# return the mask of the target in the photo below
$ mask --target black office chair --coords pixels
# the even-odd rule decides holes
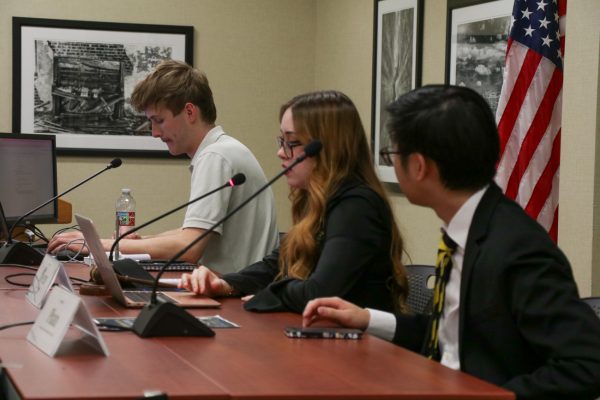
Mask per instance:
[[[428,265],[406,265],[408,282],[409,284],[409,294],[407,300],[407,302],[412,312],[419,314],[431,314],[431,304],[433,295],[433,291],[435,279],[435,267]]]
[[[599,318],[600,318],[600,297],[588,297],[586,298],[582,298],[583,301],[591,307]]]

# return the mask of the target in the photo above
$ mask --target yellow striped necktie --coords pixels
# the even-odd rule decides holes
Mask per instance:
[[[439,349],[438,334],[440,320],[443,312],[445,296],[445,291],[446,285],[449,279],[450,273],[452,266],[452,255],[458,245],[447,235],[446,231],[441,230],[443,234],[439,245],[436,266],[436,273],[433,300],[433,308],[427,333],[426,339],[424,346],[423,354],[429,358],[439,361],[441,357]]]

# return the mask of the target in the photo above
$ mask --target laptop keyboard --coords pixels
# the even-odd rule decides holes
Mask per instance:
[[[177,262],[179,263],[174,263],[167,267],[166,271],[189,272],[193,271],[197,266],[197,264],[193,263]],[[160,271],[165,264],[165,261],[153,261],[150,260],[146,261],[138,261],[144,270],[149,271]]]
[[[150,303],[152,291],[127,291],[123,294],[130,300],[134,302]],[[170,298],[166,296],[159,292],[157,292],[157,298],[162,301],[166,302],[170,302]]]

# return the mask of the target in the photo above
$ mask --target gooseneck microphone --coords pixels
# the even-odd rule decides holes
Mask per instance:
[[[115,158],[101,170],[75,185],[63,192],[51,198],[47,201],[29,211],[22,216],[13,224],[8,232],[7,240],[4,246],[0,248],[0,264],[12,264],[35,265],[39,265],[43,259],[43,255],[25,243],[19,242],[13,242],[12,236],[15,229],[25,218],[54,201],[106,171],[110,169],[118,168],[122,163],[121,158]]]
[[[137,231],[184,208],[221,190],[228,187],[232,187],[242,185],[246,180],[246,176],[242,173],[237,173],[224,184],[218,187],[175,208],[143,224],[133,228],[125,232],[118,237],[116,239],[111,247],[109,255],[109,259],[112,263],[115,249],[119,242],[128,235]],[[118,261],[114,263],[120,262]]]
[[[184,254],[192,247],[212,232],[218,226],[227,220],[274,183],[282,176],[307,158],[316,156],[321,150],[323,144],[318,140],[314,140],[305,146],[304,153],[299,156],[289,165],[235,208],[214,224],[209,229],[205,230],[194,240],[165,263],[155,278],[150,303],[143,308],[134,322],[132,330],[140,337],[169,336],[207,336],[207,327],[196,318],[183,309],[172,303],[157,303],[157,289],[159,281],[162,275],[172,263]]]

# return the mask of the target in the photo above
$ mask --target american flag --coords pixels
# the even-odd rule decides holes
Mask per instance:
[[[557,241],[559,173],[564,49],[566,13],[566,0],[516,0],[513,8],[511,29],[507,47],[503,85],[496,114],[501,145],[501,150],[496,179],[508,197],[516,200],[526,211],[544,227],[553,239]]]

